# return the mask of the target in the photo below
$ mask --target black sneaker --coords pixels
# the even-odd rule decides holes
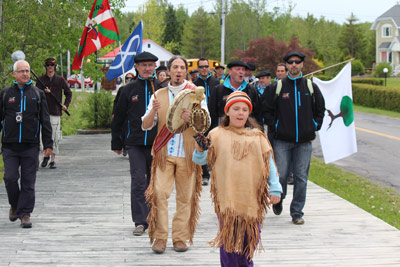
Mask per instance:
[[[283,200],[281,199],[279,203],[275,204],[273,204],[272,208],[275,215],[280,215],[282,213],[283,207],[282,202]]]
[[[54,162],[50,162],[49,167],[50,165],[50,169],[56,169],[57,167],[56,168],[56,163]]]
[[[304,218],[303,220],[302,216],[298,215],[296,215],[292,217],[292,220],[293,224],[300,225],[304,224]]]
[[[289,185],[293,185],[294,183],[294,176],[292,172],[288,175],[287,180],[287,184]]]
[[[50,156],[46,157],[44,157],[42,163],[41,162],[41,167],[45,168],[47,166],[50,159]]]

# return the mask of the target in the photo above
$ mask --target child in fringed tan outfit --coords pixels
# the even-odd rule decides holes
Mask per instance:
[[[225,108],[225,116],[222,120],[220,126],[212,130],[208,136],[210,140],[210,148],[204,152],[196,143],[196,150],[193,155],[193,161],[201,165],[207,163],[211,172],[211,193],[215,206],[215,211],[219,219],[219,231],[216,238],[210,243],[214,246],[220,247],[220,256],[221,266],[253,266],[252,258],[256,249],[260,243],[260,233],[264,216],[270,204],[279,203],[282,190],[273,157],[273,152],[270,144],[264,133],[258,129],[255,120],[249,117],[252,110],[251,100],[245,92],[236,91],[228,96]]]

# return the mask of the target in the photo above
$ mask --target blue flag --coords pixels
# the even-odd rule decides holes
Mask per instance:
[[[131,70],[134,65],[134,57],[138,54],[142,52],[143,33],[142,22],[141,20],[140,22],[121,48],[120,53],[117,54],[111,66],[107,72],[106,75],[107,80],[111,81],[123,74],[122,64],[123,64],[125,72]],[[121,54],[122,52],[122,62],[121,59]]]

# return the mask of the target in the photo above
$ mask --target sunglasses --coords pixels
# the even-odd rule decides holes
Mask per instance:
[[[134,79],[131,77],[126,77],[125,79],[126,81]]]
[[[199,66],[197,67],[201,69],[204,68],[209,68],[209,65],[201,65],[203,66]]]
[[[55,66],[55,64],[53,63],[50,63],[46,64],[46,66]]]
[[[292,63],[299,64],[303,61],[301,60],[288,60],[287,63],[290,64],[294,64]]]

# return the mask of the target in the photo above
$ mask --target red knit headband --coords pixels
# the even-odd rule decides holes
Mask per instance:
[[[249,106],[250,110],[251,113],[252,109],[252,105],[250,97],[245,93],[240,91],[236,91],[232,93],[227,97],[225,108],[224,109],[225,113],[226,113],[230,106],[235,103],[239,102],[243,102],[247,104]]]

